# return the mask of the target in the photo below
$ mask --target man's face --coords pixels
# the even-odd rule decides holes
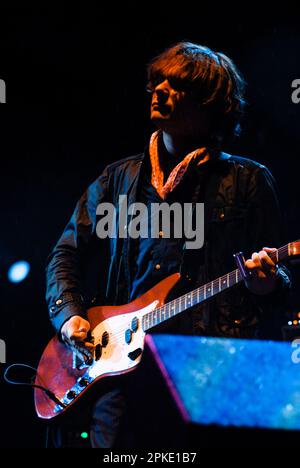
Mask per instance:
[[[155,86],[152,92],[151,108],[150,112],[152,122],[160,129],[174,135],[194,138],[207,136],[209,130],[209,123],[210,121],[208,112],[201,106],[200,102],[187,91],[176,89],[171,85],[168,79],[166,79]]]

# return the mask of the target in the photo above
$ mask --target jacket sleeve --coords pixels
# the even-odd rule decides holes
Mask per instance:
[[[252,253],[260,250],[264,247],[281,247],[285,241],[285,233],[283,220],[277,195],[277,189],[275,180],[269,170],[264,166],[259,166],[252,176],[249,186],[248,199],[249,216],[247,226],[249,230],[251,239]],[[261,310],[261,312],[267,313],[269,311],[284,305],[287,298],[287,293],[291,286],[290,271],[283,265],[278,265],[277,272],[278,281],[276,290],[270,294],[263,296],[253,295],[254,300]]]
[[[64,322],[74,315],[85,316],[85,309],[82,288],[81,266],[84,255],[92,239],[96,234],[96,210],[99,203],[104,202],[107,196],[108,173],[107,167],[100,177],[92,184],[89,187],[78,202],[72,216],[59,240],[47,260],[46,267],[46,299],[49,309],[49,315],[54,328],[59,332]]]

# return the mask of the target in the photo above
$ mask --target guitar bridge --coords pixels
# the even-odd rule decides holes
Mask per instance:
[[[86,367],[88,367],[85,362],[84,359],[81,358],[76,351],[73,351],[73,357],[72,368],[75,369],[80,370]]]
[[[89,367],[93,362],[93,357],[87,353],[85,354],[78,349],[74,347],[73,350],[73,354],[72,365],[73,369],[76,369],[81,370],[81,369]]]

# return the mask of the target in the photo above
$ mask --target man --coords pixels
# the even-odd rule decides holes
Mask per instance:
[[[92,246],[95,253],[103,248],[103,241],[97,237],[97,206],[105,202],[118,203],[119,195],[128,195],[128,204],[138,201],[149,207],[154,203],[205,203],[205,234],[203,247],[195,250],[187,249],[186,238],[166,237],[161,231],[159,238],[145,238],[131,239],[127,236],[108,239],[110,249],[104,299],[106,304],[120,304],[129,302],[138,297],[168,275],[180,271],[189,289],[209,281],[233,269],[233,253],[243,250],[248,258],[244,265],[249,274],[245,285],[217,296],[215,301],[195,308],[166,329],[173,332],[235,337],[265,337],[278,338],[280,334],[280,315],[285,292],[290,284],[287,270],[275,265],[268,254],[280,246],[282,225],[273,178],[267,168],[251,160],[226,154],[220,151],[228,139],[238,132],[243,106],[244,83],[232,61],[225,55],[195,44],[183,42],[169,48],[151,62],[148,68],[148,90],[152,93],[151,106],[151,120],[158,130],[151,136],[149,145],[143,154],[123,159],[108,166],[103,173],[89,188],[80,200],[71,219],[48,261],[47,272],[47,297],[52,323],[63,339],[79,342],[91,350],[93,345],[86,340],[90,326],[85,316],[84,292],[81,265],[88,249]],[[119,389],[114,389],[96,403],[91,437],[93,446],[110,447],[114,445],[126,404]]]

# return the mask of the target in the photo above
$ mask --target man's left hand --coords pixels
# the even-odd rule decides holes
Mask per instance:
[[[277,285],[278,279],[276,266],[268,254],[277,250],[276,248],[269,248],[265,247],[259,252],[253,253],[251,259],[248,259],[245,263],[246,270],[250,273],[250,277],[245,280],[246,287],[253,293],[259,295],[265,295],[270,293],[274,291]]]

